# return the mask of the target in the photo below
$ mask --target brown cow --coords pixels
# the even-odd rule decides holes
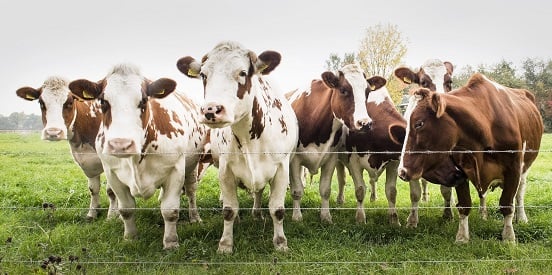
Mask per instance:
[[[438,59],[427,59],[424,63],[416,72],[406,67],[399,67],[393,72],[398,79],[407,84],[416,84],[420,87],[426,88],[441,93],[451,92],[452,88],[452,81],[453,65],[447,61],[443,62]],[[445,186],[440,186],[440,190],[443,198],[445,206],[443,214],[443,218],[451,220],[453,216],[451,209],[452,199],[452,188]],[[420,179],[418,186],[414,185],[411,181],[411,195],[415,197],[420,197],[419,193],[415,194],[420,188],[420,182],[421,184],[421,199],[428,202],[429,198],[428,185],[426,179]],[[481,209],[482,215],[486,218],[486,211],[484,198],[481,198],[481,203],[483,207]],[[411,99],[407,108],[408,110],[414,103],[411,97]],[[419,219],[415,218],[416,222]],[[417,212],[410,214],[416,214]]]
[[[489,189],[499,186],[503,188],[499,203],[504,217],[504,226],[502,234],[503,241],[516,241],[512,223],[516,211],[513,200],[516,196],[517,221],[526,222],[527,218],[523,204],[527,174],[529,168],[537,156],[543,132],[543,123],[532,94],[526,90],[505,87],[490,80],[481,74],[474,74],[465,86],[446,94],[436,93],[422,88],[415,92],[416,103],[409,116],[405,146],[401,155],[401,164],[399,168],[399,175],[404,181],[424,177],[432,182],[456,188],[458,198],[459,226],[456,241],[462,243],[469,241],[468,217],[471,205],[468,179],[472,182],[481,196]]]

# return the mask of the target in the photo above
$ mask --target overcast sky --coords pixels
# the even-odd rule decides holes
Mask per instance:
[[[175,65],[178,58],[189,55],[199,59],[221,40],[236,40],[257,53],[267,50],[276,50],[282,54],[282,62],[270,76],[285,91],[298,87],[304,87],[323,72],[328,54],[356,51],[367,27],[388,23],[397,25],[406,40],[408,50],[405,60],[406,65],[416,67],[429,57],[451,61],[458,69],[467,65],[494,64],[504,59],[518,65],[526,58],[540,58],[548,61],[552,56],[552,38],[550,34],[552,10],[552,2],[539,0],[513,1],[507,0],[409,1],[387,0],[373,1],[351,0],[328,1],[324,0],[308,1],[292,0],[176,1],[102,0],[88,1],[66,0],[19,0],[15,1],[1,0],[0,5],[0,74],[2,78],[0,114],[7,115],[13,112],[40,113],[38,103],[21,100],[14,92],[22,86],[39,87],[48,76],[57,75],[72,79],[85,78],[95,81],[100,80],[114,64],[130,62],[139,66],[145,76],[153,80],[162,77],[170,77],[178,82],[178,90],[196,97],[203,94],[199,81],[188,78],[178,72]]]

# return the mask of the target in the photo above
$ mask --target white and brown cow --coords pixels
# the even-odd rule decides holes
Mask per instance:
[[[344,151],[345,137],[348,131],[357,131],[364,127],[369,128],[372,121],[367,112],[365,104],[371,84],[366,78],[362,69],[356,63],[345,66],[335,74],[329,71],[322,73],[322,80],[313,80],[310,86],[306,91],[298,90],[288,95],[289,99],[297,117],[299,125],[299,141],[296,151],[296,155],[292,160],[290,170],[291,192],[293,200],[293,220],[298,221],[302,220],[300,204],[304,191],[303,176],[303,167],[307,168],[311,174],[315,174],[321,169],[320,184],[321,208],[320,217],[323,222],[331,223],[332,219],[329,209],[329,201],[331,190],[331,181],[338,159],[338,153]]]
[[[96,83],[84,79],[71,82],[69,86],[71,92],[80,98],[92,100],[99,99],[104,114],[96,142],[96,147],[104,168],[106,176],[119,202],[119,211],[124,224],[124,239],[134,239],[137,235],[135,220],[135,197],[151,198],[159,187],[161,191],[159,197],[164,224],[163,248],[168,249],[179,246],[176,225],[179,217],[180,199],[183,187],[188,198],[190,222],[201,221],[196,206],[197,166],[205,144],[206,129],[198,122],[199,108],[188,98],[175,92],[176,82],[166,78],[150,81],[142,75],[137,67],[129,64],[121,64],[113,67],[106,77]]]
[[[461,243],[469,241],[468,217],[471,206],[471,200],[468,179],[472,182],[480,196],[489,189],[499,186],[503,189],[499,202],[504,219],[502,237],[504,241],[516,241],[512,223],[515,213],[518,221],[526,222],[527,218],[524,208],[525,185],[529,168],[537,156],[543,132],[543,122],[535,103],[533,94],[526,90],[505,87],[490,80],[481,74],[476,74],[471,77],[466,85],[449,93],[435,93],[423,88],[415,92],[415,104],[407,121],[407,133],[398,174],[404,181],[423,177],[434,183],[455,187],[458,198],[459,224],[456,241]],[[514,196],[517,202],[514,208]]]
[[[233,249],[233,225],[239,209],[237,194],[237,185],[243,185],[255,194],[255,202],[254,209],[259,207],[261,195],[267,183],[270,185],[269,210],[274,226],[273,244],[277,250],[284,251],[288,250],[287,241],[283,231],[284,201],[289,181],[289,161],[297,144],[298,134],[297,121],[291,107],[281,92],[275,89],[263,75],[269,74],[280,62],[280,54],[273,51],[266,51],[258,55],[235,42],[226,41],[218,44],[198,62],[192,57],[184,57],[177,61],[177,68],[187,76],[203,80],[205,101],[201,108],[202,116],[201,122],[212,128],[211,133],[211,150],[218,159],[219,177],[223,201],[224,229],[218,247],[218,253],[231,253]]]
[[[399,67],[393,72],[398,79],[407,84],[416,84],[421,87],[440,93],[450,92],[452,89],[452,81],[453,65],[447,61],[443,62],[438,59],[428,59],[416,72],[406,67]],[[444,201],[445,209],[444,207],[443,218],[451,220],[453,216],[451,208],[452,200],[452,188],[441,185],[440,190]],[[421,199],[424,201],[428,201],[429,196],[427,180],[421,178],[418,183],[414,182],[410,182],[411,194],[414,198],[420,198],[420,194],[415,192],[420,192],[420,182],[421,184]],[[414,97],[409,97],[409,103],[405,112],[405,117],[408,121],[409,110],[414,104]],[[481,210],[484,217],[486,217],[486,212],[483,206]],[[484,197],[481,200],[481,205],[485,206]],[[418,221],[417,217],[412,220]]]
[[[82,170],[88,179],[88,186],[91,196],[89,210],[86,218],[95,219],[98,213],[97,209],[100,207],[100,176],[103,172],[103,168],[95,148],[95,142],[103,114],[97,101],[82,101],[73,96],[69,90],[69,81],[63,77],[53,76],[45,80],[40,88],[24,87],[17,90],[16,94],[23,99],[31,101],[38,100],[41,110],[43,124],[44,128],[41,132],[41,139],[51,141],[69,140],[72,157]],[[111,218],[117,216],[117,201],[108,184],[107,189],[110,204],[107,217]]]
[[[400,225],[396,207],[396,196],[397,192],[396,185],[400,154],[406,129],[406,121],[396,108],[385,86],[386,80],[377,76],[370,78],[369,83],[381,83],[373,86],[366,103],[367,112],[373,120],[371,129],[367,131],[350,131],[346,138],[346,151],[350,153],[340,155],[340,164],[336,166],[339,187],[338,202],[343,202],[343,190],[345,183],[345,176],[343,164],[347,167],[355,185],[355,193],[357,200],[356,220],[360,223],[366,223],[364,207],[364,202],[366,186],[363,175],[364,169],[368,172],[371,188],[371,201],[376,200],[376,184],[380,175],[385,171],[386,175],[385,182],[385,193],[389,206],[388,211],[390,224]],[[407,226],[416,228],[418,221],[419,181],[413,181],[411,185],[411,196],[412,206],[410,214],[407,220]]]

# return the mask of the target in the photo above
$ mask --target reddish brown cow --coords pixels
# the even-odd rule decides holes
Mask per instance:
[[[45,80],[40,88],[24,87],[17,90],[16,94],[23,99],[31,101],[38,100],[41,108],[42,118],[44,127],[41,136],[43,140],[55,141],[68,140],[73,158],[82,170],[88,179],[88,186],[91,198],[87,218],[94,220],[97,216],[97,210],[100,206],[100,176],[103,172],[103,168],[95,148],[95,141],[103,115],[99,104],[94,101],[85,102],[77,99],[70,92],[68,87],[69,81],[61,77],[53,76]],[[107,191],[110,203],[107,218],[114,218],[117,214],[117,202],[114,194],[108,184]]]
[[[532,94],[526,90],[505,87],[490,80],[481,74],[474,74],[465,86],[446,94],[432,92],[426,89],[415,91],[416,103],[409,118],[405,146],[401,155],[402,165],[399,169],[399,175],[404,181],[423,177],[435,183],[455,187],[458,198],[458,209],[460,217],[458,232],[456,238],[456,242],[469,242],[468,216],[471,208],[471,201],[467,178],[472,182],[480,196],[490,188],[499,186],[503,188],[500,200],[500,210],[504,216],[504,226],[502,234],[503,241],[515,241],[515,235],[512,224],[515,212],[517,221],[526,222],[527,218],[524,208],[524,197],[527,174],[529,168],[537,156],[543,132],[543,123]],[[517,206],[514,208],[513,198],[516,197]],[[428,150],[437,153],[427,154]]]

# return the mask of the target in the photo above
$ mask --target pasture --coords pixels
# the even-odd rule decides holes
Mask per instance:
[[[290,250],[286,253],[275,252],[272,242],[272,222],[266,209],[264,220],[254,220],[249,211],[253,200],[244,191],[240,192],[240,222],[235,224],[233,255],[220,255],[215,252],[224,226],[219,201],[219,189],[216,169],[210,168],[198,187],[197,198],[203,224],[189,224],[186,211],[181,211],[178,229],[180,248],[169,251],[162,250],[163,222],[156,197],[148,200],[137,199],[137,224],[140,238],[133,241],[123,241],[123,225],[119,219],[106,220],[107,209],[102,209],[96,221],[86,221],[89,198],[85,177],[71,158],[68,142],[41,142],[38,133],[0,133],[0,274],[291,274],[366,274],[377,273],[400,274],[502,274],[541,274],[549,272],[552,259],[552,134],[544,134],[540,155],[530,171],[525,202],[529,224],[514,224],[518,244],[501,243],[502,217],[497,208],[500,189],[488,194],[489,219],[485,222],[474,208],[470,215],[471,242],[458,246],[454,241],[458,225],[457,212],[453,222],[442,220],[442,199],[437,185],[430,185],[430,201],[421,203],[419,225],[414,229],[405,227],[410,204],[408,183],[397,180],[400,227],[388,225],[383,175],[378,185],[378,200],[374,202],[366,201],[367,224],[355,224],[355,199],[352,180],[348,178],[345,206],[336,206],[337,183],[334,176],[330,203],[334,224],[320,223],[319,212],[320,200],[317,183],[307,184],[303,201],[303,222],[291,222],[291,196],[287,194],[284,228]],[[104,184],[102,184],[101,206],[108,207]],[[471,197],[476,208],[479,202],[474,190]],[[265,189],[263,208],[268,202]],[[180,205],[187,205],[185,195]]]

